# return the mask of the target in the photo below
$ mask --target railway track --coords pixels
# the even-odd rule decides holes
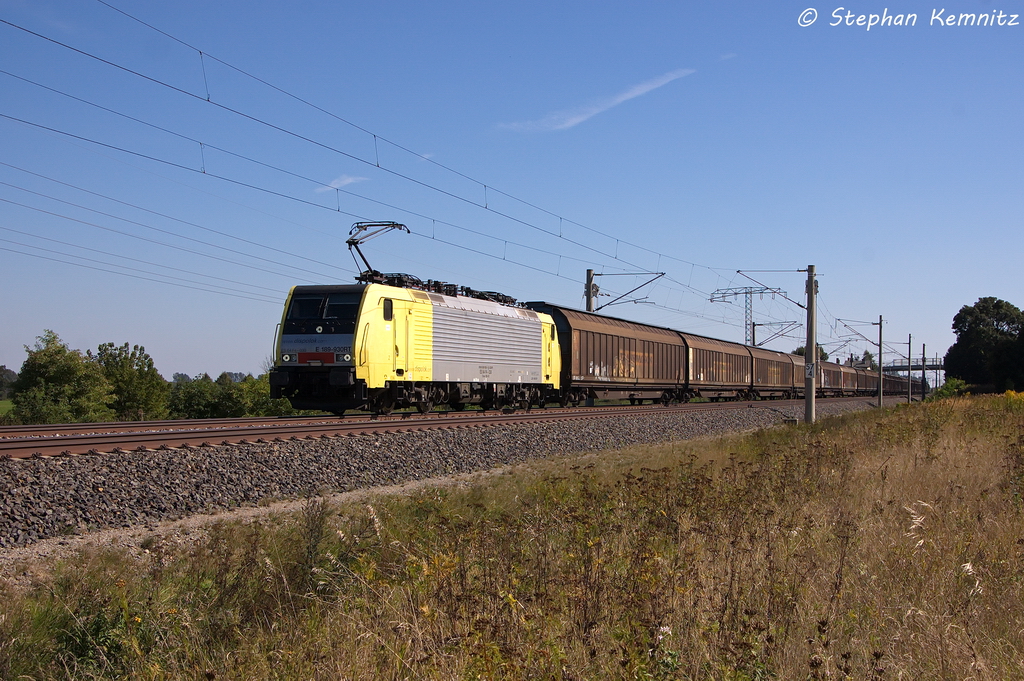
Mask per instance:
[[[520,412],[462,412],[402,413],[385,416],[316,417],[243,419],[215,419],[196,421],[125,422],[94,424],[63,424],[31,427],[13,426],[0,428],[0,457],[23,458],[197,447],[363,435],[388,432],[423,431],[450,428],[470,428],[571,419],[596,419],[614,416],[695,411],[714,409],[718,410],[778,407],[801,403],[797,401],[774,401],[768,402],[703,403],[662,406],[631,406],[542,409]],[[842,399],[850,401],[870,401],[861,397]]]

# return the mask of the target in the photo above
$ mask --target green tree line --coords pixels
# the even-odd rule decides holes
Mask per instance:
[[[193,378],[177,373],[171,383],[162,377],[144,347],[138,345],[106,343],[100,345],[95,352],[72,349],[51,330],[46,330],[36,341],[33,347],[25,347],[27,358],[15,378],[5,385],[10,391],[13,408],[3,417],[7,423],[28,424],[122,421],[286,415],[295,413],[287,400],[271,400],[267,374],[256,377],[225,372],[215,380],[206,374]]]
[[[954,317],[952,327],[958,339],[945,354],[944,365],[946,377],[961,380],[977,391],[995,390],[999,391],[1024,389],[1024,312],[1009,302],[993,297],[982,297],[973,305],[964,305]]]

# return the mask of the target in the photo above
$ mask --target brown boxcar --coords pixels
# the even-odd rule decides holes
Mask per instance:
[[[632,399],[658,399],[678,393],[685,382],[685,344],[677,331],[651,326],[543,303],[529,303],[529,308],[551,314],[555,321],[562,353],[563,387],[567,401],[574,402],[589,398]]]
[[[876,395],[878,390],[878,376],[876,371],[866,370],[858,370],[858,393],[868,395]]]
[[[752,377],[752,358],[749,349],[744,345],[688,334],[681,334],[688,348],[688,366],[687,397],[699,396],[714,399],[738,397],[745,397],[750,390]]]
[[[824,396],[841,396],[843,391],[843,382],[842,367],[836,363],[822,361],[818,363],[819,368],[817,390],[818,394]]]
[[[854,368],[843,365],[840,367],[842,374],[842,394],[848,396],[856,395],[858,391],[858,372]]]
[[[749,351],[753,360],[753,381],[751,389],[751,398],[781,397],[788,399],[794,394],[794,363],[791,355],[750,346]]]

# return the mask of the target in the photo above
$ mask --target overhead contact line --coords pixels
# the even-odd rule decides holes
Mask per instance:
[[[610,259],[621,262],[632,267],[640,266],[619,257],[617,253],[613,254],[607,253],[584,243],[567,237],[560,233],[549,230],[493,208],[484,203],[467,198],[376,163],[288,129],[242,111],[191,92],[98,56],[8,21],[0,18],[0,23],[4,24],[99,62],[197,100],[206,102],[218,108],[274,130],[366,165],[377,168],[387,173],[467,204],[487,211],[521,225],[559,239],[578,247]],[[165,35],[196,51],[209,57],[274,89],[333,116],[328,112],[241,70],[161,31],[112,6],[102,3],[107,6]],[[562,218],[556,214],[541,208],[534,207],[539,210],[613,240],[653,254],[655,251],[617,238],[592,229],[574,221]],[[664,257],[696,267],[700,267],[715,271],[712,268],[665,255]],[[705,294],[675,279],[667,278],[683,287],[704,295]],[[499,190],[494,190],[526,205],[533,205]],[[486,188],[490,186],[464,175],[452,171]],[[379,136],[374,136],[404,150],[408,150]],[[366,219],[361,216],[350,215],[359,219]],[[440,164],[436,165],[451,170]],[[143,153],[138,155],[147,158]],[[426,158],[421,155],[415,154],[421,158]],[[244,183],[237,183],[247,187]],[[337,119],[349,123],[342,119]],[[227,179],[222,177],[218,179]]]

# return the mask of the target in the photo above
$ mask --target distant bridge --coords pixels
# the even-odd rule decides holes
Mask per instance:
[[[883,372],[893,374],[902,373],[906,373],[908,370],[912,372],[919,372],[923,370],[932,371],[944,371],[943,358],[925,358],[899,359],[895,360],[891,363],[883,366]]]

